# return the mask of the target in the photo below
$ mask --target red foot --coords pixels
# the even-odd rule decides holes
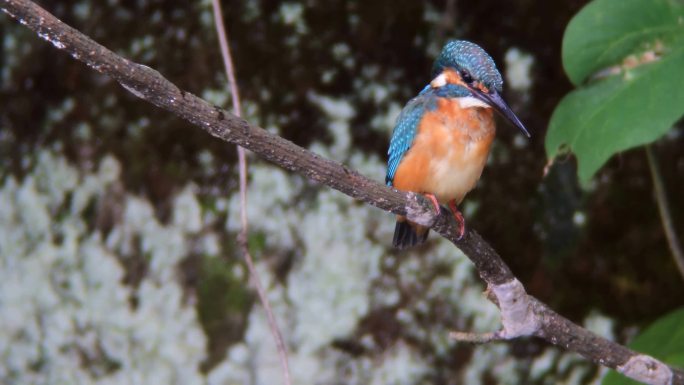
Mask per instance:
[[[435,208],[437,216],[438,215],[440,215],[441,211],[441,209],[438,201],[435,195],[430,193],[425,193],[424,195],[431,200],[432,203]]]
[[[457,240],[461,240],[463,237],[465,233],[465,222],[464,218],[462,214],[458,209],[454,201],[453,200],[448,203],[456,221],[458,222],[459,226],[459,235]]]

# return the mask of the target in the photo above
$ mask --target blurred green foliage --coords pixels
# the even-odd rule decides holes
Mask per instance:
[[[641,353],[648,354],[660,359],[669,364],[677,366],[684,367],[684,307],[670,313],[659,319],[646,329],[638,336],[634,340],[629,347]],[[638,382],[629,379],[614,372],[611,372],[604,378],[603,385],[615,385],[638,384]]]
[[[576,88],[562,99],[552,115],[545,143],[548,157],[553,158],[564,152],[571,151],[577,156],[579,180],[585,186],[597,170],[615,153],[655,141],[671,129],[684,112],[684,89],[681,82],[684,60],[684,3],[667,0],[596,0],[584,7],[569,23],[564,36],[562,57],[564,69]],[[684,365],[684,309],[680,309],[658,320],[635,339],[630,347],[637,351],[651,355],[673,365]],[[602,383],[611,385],[637,383],[613,372]]]
[[[668,131],[684,112],[684,88],[681,81],[684,67],[684,4],[669,0],[598,0],[587,5],[571,20],[564,35],[562,57],[565,70],[571,80],[578,88],[563,98],[552,115],[546,139],[546,150],[549,158],[555,158],[560,152],[571,151],[577,156],[579,180],[585,185],[596,171],[615,153],[654,141]]]

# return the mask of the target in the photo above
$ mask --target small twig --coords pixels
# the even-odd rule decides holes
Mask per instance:
[[[664,185],[663,179],[661,174],[651,145],[646,145],[645,148],[648,162],[653,182],[655,198],[659,211],[662,224],[670,250],[681,275],[684,279],[684,255],[675,230]]]
[[[245,149],[237,145],[239,167],[240,203],[241,229],[238,239],[241,248],[253,282],[261,302],[266,312],[268,321],[277,349],[283,372],[284,381],[286,385],[291,385],[289,365],[286,346],[266,294],[262,286],[251,255],[248,248],[247,192],[247,162]],[[226,31],[223,21],[220,0],[212,0],[213,11],[217,35],[219,39],[223,60],[230,87],[234,112],[236,116],[241,117],[241,109],[239,92],[235,77],[234,68]]]
[[[459,342],[463,342],[475,344],[483,344],[488,343],[494,341],[505,340],[499,334],[498,332],[476,333],[470,332],[453,331],[448,334],[450,338]]]

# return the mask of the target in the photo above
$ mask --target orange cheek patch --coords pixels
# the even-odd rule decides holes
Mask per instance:
[[[467,86],[462,80],[459,74],[455,71],[451,69],[445,69],[443,73],[445,76],[447,85],[448,84],[454,84],[463,86],[467,87]]]
[[[450,84],[460,85],[470,89],[473,85],[469,85],[464,82],[459,74],[455,70],[449,69],[445,69],[442,74],[445,76],[446,84]],[[479,82],[475,82],[474,87],[485,93],[489,93],[489,88],[484,85],[483,83]]]

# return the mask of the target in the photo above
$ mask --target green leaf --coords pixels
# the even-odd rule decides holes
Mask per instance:
[[[675,366],[684,367],[684,307],[666,315],[657,320],[633,340],[629,347],[638,352],[650,355],[663,361],[668,364]],[[604,379],[602,385],[617,385],[640,384],[615,372],[611,372]]]
[[[550,158],[555,157],[562,146],[567,146],[577,155],[579,176],[582,183],[586,183],[591,177],[614,153],[654,141],[669,130],[684,112],[684,45],[656,62],[633,69],[620,76],[615,76],[576,90],[565,96],[552,115],[546,139],[546,150]]]
[[[565,33],[563,45],[563,63],[569,77],[577,84],[597,73],[608,69],[617,74],[585,85],[568,94],[558,105],[551,118],[546,139],[546,152],[551,159],[563,151],[572,151],[577,155],[579,179],[585,185],[595,172],[615,153],[654,141],[667,132],[684,113],[684,4],[666,0],[597,0],[584,7],[571,21]],[[626,61],[631,55],[632,61]]]
[[[619,64],[628,56],[651,48],[657,40],[666,45],[681,38],[683,29],[684,8],[680,2],[664,0],[597,0],[587,4],[570,22],[563,37],[562,57],[564,69],[574,84],[578,85],[591,75],[605,68]]]

